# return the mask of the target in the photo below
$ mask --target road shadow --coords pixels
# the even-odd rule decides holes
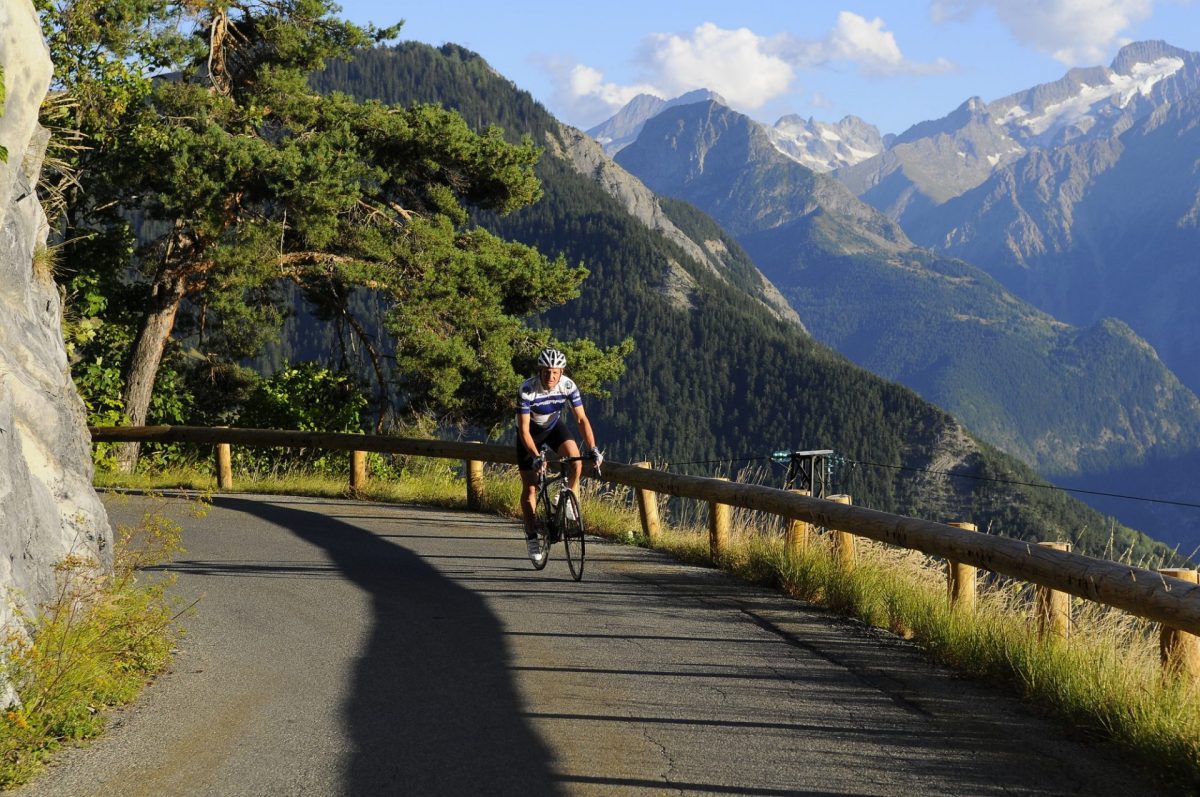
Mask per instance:
[[[302,508],[222,496],[212,499],[215,506],[259,517],[326,551],[339,572],[372,597],[374,623],[358,663],[345,713],[353,751],[349,758],[346,793],[355,795],[490,794],[551,795],[563,793],[550,769],[550,751],[522,717],[523,708],[512,680],[511,664],[499,621],[479,596],[445,578],[410,551],[351,524]]]

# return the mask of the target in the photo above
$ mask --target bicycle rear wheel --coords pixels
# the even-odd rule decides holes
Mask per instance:
[[[557,519],[563,542],[569,567],[573,577],[577,581],[581,580],[584,570],[585,548],[584,528],[577,497],[571,489],[564,489],[559,494]]]

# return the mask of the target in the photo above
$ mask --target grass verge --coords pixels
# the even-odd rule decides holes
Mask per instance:
[[[151,510],[136,528],[119,527],[115,532],[113,569],[102,568],[93,558],[72,554],[55,566],[56,595],[8,633],[1,663],[4,679],[18,698],[0,717],[0,788],[7,789],[28,781],[61,744],[95,737],[105,727],[105,709],[131,702],[149,680],[166,668],[180,631],[175,621],[178,615],[167,592],[171,577],[142,577],[143,568],[163,562],[180,550],[180,526]]]
[[[1031,621],[1032,595],[1027,584],[981,574],[976,610],[971,616],[950,608],[947,598],[945,562],[914,552],[859,538],[855,567],[847,568],[835,560],[828,537],[817,534],[807,552],[785,551],[779,519],[736,509],[731,545],[719,561],[713,563],[701,508],[671,519],[662,507],[665,531],[652,547],[643,536],[629,490],[585,481],[583,494],[588,531],[622,542],[656,548],[684,562],[721,568],[744,580],[771,588],[893,632],[918,644],[933,660],[1013,689],[1041,711],[1057,716],[1085,735],[1113,742],[1185,788],[1200,790],[1200,685],[1186,679],[1164,676],[1159,661],[1157,625],[1082,599],[1072,600],[1073,630],[1069,642],[1040,640]],[[432,467],[392,483],[371,482],[361,498],[464,508],[466,486],[450,468]],[[281,479],[237,480],[239,491],[337,496],[347,494],[346,481],[308,476],[286,476]],[[516,518],[520,484],[509,468],[488,469],[482,501],[484,510]],[[119,486],[212,488],[212,477],[167,475],[137,483],[122,478]]]

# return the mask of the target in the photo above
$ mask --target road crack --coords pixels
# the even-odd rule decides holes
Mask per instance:
[[[650,732],[649,727],[643,727],[642,734],[645,741],[657,748],[666,765],[666,770],[661,777],[664,783],[671,787],[674,783],[674,777],[676,768],[676,764],[667,746],[653,737]],[[685,790],[679,786],[674,789],[678,794],[684,794]]]

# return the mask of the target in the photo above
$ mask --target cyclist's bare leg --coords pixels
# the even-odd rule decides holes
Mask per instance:
[[[534,536],[534,529],[537,471],[527,471],[521,470],[520,474],[522,482],[521,509],[526,537]]]
[[[582,462],[577,461],[569,463],[567,486],[573,491],[577,492],[577,488],[581,478],[582,472]],[[568,440],[558,447],[558,455],[563,458],[572,457],[580,457],[580,452],[575,440]]]

